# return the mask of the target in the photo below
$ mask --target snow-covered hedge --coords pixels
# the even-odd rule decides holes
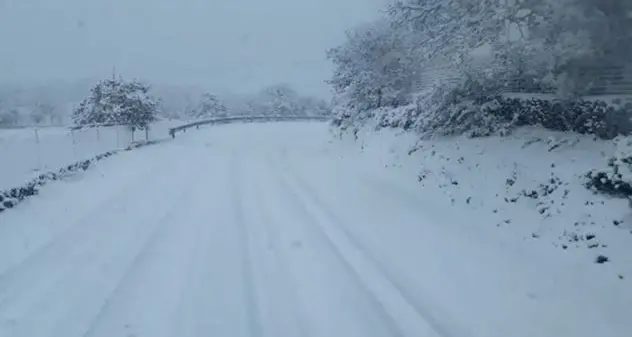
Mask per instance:
[[[516,128],[523,126],[540,126],[553,131],[569,131],[594,135],[602,139],[612,139],[618,136],[632,134],[632,123],[629,118],[632,114],[632,104],[618,105],[610,105],[604,101],[572,100],[573,101],[535,98],[513,98],[500,95],[485,95],[474,98],[465,97],[456,89],[437,88],[437,89],[419,96],[415,104],[392,109],[377,109],[371,115],[377,117],[379,127],[391,127],[418,130],[424,137],[452,135],[467,135],[473,137],[497,135],[506,135]],[[338,117],[337,125],[344,125],[344,116]]]
[[[96,156],[92,158],[69,165],[60,169],[55,172],[51,172],[41,175],[22,186],[14,188],[4,191],[0,191],[0,212],[13,208],[19,203],[29,197],[39,194],[39,189],[48,182],[62,179],[67,176],[74,173],[87,170],[93,163],[111,156],[117,152],[111,151]]]
[[[629,134],[632,130],[632,124],[629,119],[632,110],[632,106],[619,107],[609,106],[603,101],[592,102],[583,100],[577,101],[508,98],[499,95],[490,97],[484,97],[471,101],[456,104],[435,115],[420,119],[421,132],[437,132],[441,134],[468,134],[472,136],[486,136],[511,132],[515,127],[526,126],[540,126],[553,131],[572,131],[584,134],[592,134],[602,139],[611,139],[619,135]]]
[[[20,187],[12,188],[4,191],[0,190],[0,213],[8,209],[14,208],[18,204],[27,198],[38,194],[41,187],[51,181],[61,180],[80,171],[86,171],[92,164],[116,154],[119,151],[108,151],[88,159],[71,164],[53,172],[42,174]],[[157,143],[159,141],[144,141],[133,143],[124,150],[127,151],[141,147]]]

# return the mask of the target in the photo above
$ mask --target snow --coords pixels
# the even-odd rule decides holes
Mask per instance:
[[[459,137],[421,141],[415,146],[417,139],[412,134],[399,134],[385,129],[376,135],[360,135],[363,156],[372,160],[379,157],[380,167],[385,166],[403,176],[414,177],[418,183],[411,185],[434,196],[437,201],[473,213],[491,225],[499,226],[501,230],[532,239],[536,236],[558,247],[565,245],[571,250],[588,246],[595,242],[567,242],[575,235],[596,234],[597,240],[609,247],[600,247],[590,250],[579,249],[587,255],[616,252],[623,260],[615,264],[627,270],[632,261],[624,247],[630,244],[627,232],[632,229],[628,200],[610,198],[594,194],[584,187],[586,173],[594,169],[606,168],[608,161],[613,155],[620,157],[626,154],[626,141],[600,141],[588,136],[526,128],[516,131],[511,137],[492,137],[471,139]],[[523,191],[530,193],[535,190],[539,194],[539,198],[530,198],[523,195]],[[612,225],[615,220],[620,222],[619,227]],[[545,185],[550,193],[545,192],[541,185]],[[616,250],[613,245],[623,245]]]
[[[616,150],[611,160],[612,166],[607,177],[614,181],[621,181],[628,182],[632,181],[632,171],[630,165],[630,157],[632,157],[632,138],[620,136],[614,139],[614,143],[616,146]]]
[[[578,174],[597,165],[614,152],[614,145],[571,135],[524,130],[511,138],[429,140],[410,156],[406,155],[415,138],[388,132],[360,134],[360,143],[333,138],[326,123],[287,122],[281,123],[226,125],[192,130],[174,140],[113,156],[69,181],[51,182],[39,195],[0,215],[0,336],[16,337],[73,336],[359,336],[500,336],[628,336],[632,326],[628,316],[632,307],[630,241],[628,230],[601,222],[626,213],[627,202],[601,199],[582,187]],[[538,213],[537,199],[506,203],[503,198],[548,180],[552,172],[569,186],[565,206],[558,205],[564,192],[556,190],[546,199],[556,201],[548,218]],[[582,240],[562,250],[558,235],[565,230],[589,231],[609,247],[589,249]],[[572,221],[589,217],[597,224],[574,227]],[[597,252],[611,258],[602,265],[593,262]],[[506,187],[506,180],[515,174],[513,186]],[[418,173],[426,171],[426,178],[417,182]],[[541,138],[524,147],[527,138]],[[583,204],[586,199],[596,203],[589,207]]]
[[[121,126],[113,127],[89,128],[78,130],[73,130],[63,127],[0,129],[0,190],[18,187],[39,174],[51,171],[78,161],[83,160],[108,151],[122,149],[130,145],[132,141],[131,131]],[[177,122],[169,121],[162,121],[154,124],[150,130],[150,140],[168,138],[168,128],[177,124]],[[145,139],[144,131],[138,131],[135,135],[136,140]]]

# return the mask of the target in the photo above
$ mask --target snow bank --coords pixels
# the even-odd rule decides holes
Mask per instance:
[[[35,178],[19,187],[15,187],[3,191],[0,188],[0,213],[13,208],[26,199],[39,193],[40,188],[49,182],[66,179],[81,171],[86,171],[95,163],[116,154],[120,150],[115,150],[99,154],[91,158],[87,159],[68,165],[57,170],[41,174]],[[162,142],[158,140],[152,141],[143,140],[130,143],[124,150],[127,151]]]
[[[39,194],[40,188],[50,181],[60,180],[82,170],[85,171],[94,163],[108,157],[112,156],[116,152],[107,152],[89,159],[72,164],[62,168],[54,172],[49,172],[41,175],[20,187],[15,187],[4,191],[0,190],[0,213],[13,208],[23,201],[27,198]]]
[[[439,204],[446,206],[465,221],[473,224],[496,227],[510,237],[556,248],[562,254],[569,254],[577,258],[577,263],[589,263],[622,279],[632,278],[632,218],[627,199],[613,198],[595,193],[585,187],[587,172],[605,165],[617,150],[616,142],[597,140],[590,136],[526,128],[522,128],[507,137],[491,137],[471,139],[464,137],[453,137],[419,141],[415,134],[383,129],[378,132],[366,129],[359,132],[357,142],[348,134],[341,139],[352,147],[359,143],[364,158],[373,161],[378,157],[384,169],[394,170],[408,188],[423,189]]]

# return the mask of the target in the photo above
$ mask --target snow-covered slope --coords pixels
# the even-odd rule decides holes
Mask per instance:
[[[596,140],[589,136],[527,128],[516,131],[509,137],[468,138],[457,137],[418,141],[414,135],[390,130],[373,131],[365,130],[360,133],[358,142],[345,135],[342,142],[352,148],[356,147],[365,159],[372,162],[379,158],[381,169],[401,177],[401,183],[408,188],[432,196],[433,202],[446,208],[451,214],[476,227],[497,227],[500,232],[538,247],[555,248],[550,254],[566,256],[595,271],[619,279],[632,278],[632,211],[627,200],[598,195],[585,188],[586,173],[593,169],[605,168],[609,158],[615,154],[616,142]]]

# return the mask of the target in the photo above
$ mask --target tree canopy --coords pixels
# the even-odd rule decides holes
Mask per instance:
[[[125,81],[121,79],[110,79],[101,81],[91,90],[91,94],[85,99],[80,104],[73,113],[73,119],[76,125],[102,125],[106,124],[127,125],[138,128],[145,128],[154,120],[160,105],[158,101],[149,94],[149,86],[137,81]]]

